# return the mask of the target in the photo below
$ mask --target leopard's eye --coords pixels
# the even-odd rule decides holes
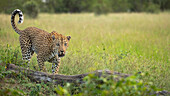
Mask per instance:
[[[57,42],[56,46],[60,46],[59,42],[58,44]]]
[[[66,46],[67,46],[67,43],[63,44]]]

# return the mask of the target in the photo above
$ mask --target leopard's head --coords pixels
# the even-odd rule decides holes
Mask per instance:
[[[53,34],[52,36],[53,44],[53,51],[56,53],[54,54],[59,56],[57,57],[61,57],[65,56],[67,47],[69,46],[69,42],[71,38],[71,36],[64,36],[61,34],[55,33],[57,34]]]

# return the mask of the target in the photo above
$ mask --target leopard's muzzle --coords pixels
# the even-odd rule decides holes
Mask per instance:
[[[65,52],[64,51],[60,51],[58,55],[60,57],[61,57],[65,56]]]

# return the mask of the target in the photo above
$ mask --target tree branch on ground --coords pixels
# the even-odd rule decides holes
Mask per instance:
[[[117,80],[121,78],[125,78],[131,75],[127,74],[123,74],[118,72],[114,72],[109,70],[99,70],[88,73],[75,75],[67,75],[55,74],[43,72],[37,71],[32,70],[17,66],[14,64],[8,64],[7,69],[8,70],[10,70],[16,73],[20,73],[28,77],[31,81],[38,82],[52,82],[56,84],[61,84],[62,86],[62,84],[67,82],[70,83],[77,83],[78,80],[80,82],[78,83],[83,83],[83,78],[88,75],[90,74],[94,74],[99,77],[103,76],[104,77],[113,75],[111,76],[115,77],[113,79]]]

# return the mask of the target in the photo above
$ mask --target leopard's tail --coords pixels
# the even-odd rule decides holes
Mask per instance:
[[[18,24],[19,24],[23,23],[23,19],[24,19],[22,11],[18,9],[16,9],[12,12],[11,19],[11,24],[16,33],[20,34],[21,32],[22,31],[18,29],[15,23],[15,15],[18,14],[19,15],[19,19]]]

